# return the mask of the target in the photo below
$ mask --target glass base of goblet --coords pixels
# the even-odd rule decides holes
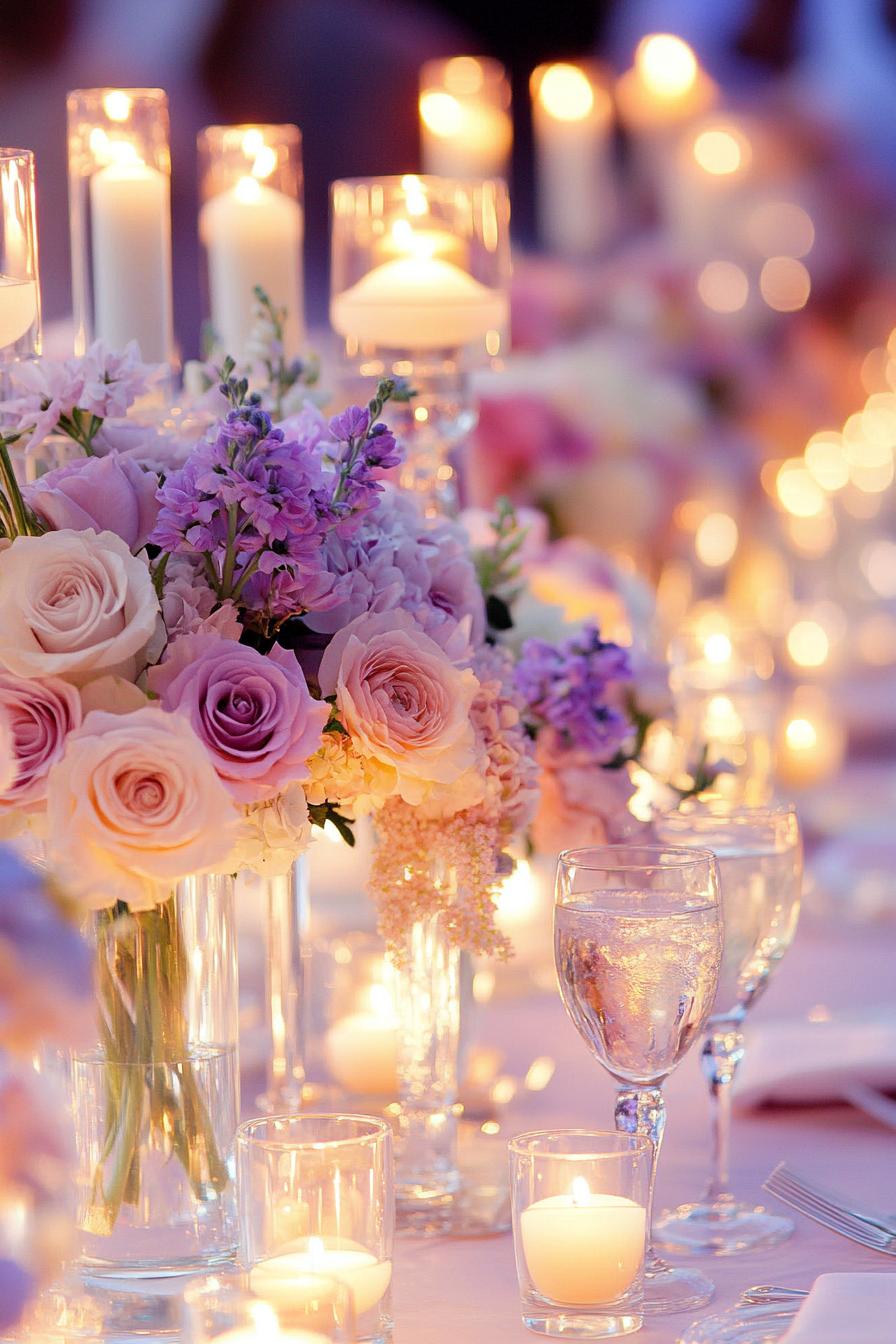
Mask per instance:
[[[794,1224],[789,1218],[770,1212],[761,1206],[754,1206],[731,1199],[680,1205],[677,1209],[663,1214],[654,1225],[653,1236],[654,1244],[663,1251],[690,1254],[730,1255],[771,1248],[790,1238],[794,1230]]]
[[[686,1268],[670,1266],[656,1257],[651,1257],[645,1266],[642,1311],[647,1316],[697,1309],[705,1305],[714,1297],[715,1284],[699,1271]]]

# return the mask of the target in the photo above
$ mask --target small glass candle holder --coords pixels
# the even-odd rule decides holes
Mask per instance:
[[[172,299],[169,121],[167,95],[160,89],[96,89],[73,90],[67,96],[71,250],[76,353],[82,354],[93,341],[101,338],[113,351],[121,349],[135,339],[146,362],[175,364]]]
[[[423,173],[456,178],[507,178],[513,139],[511,108],[511,86],[504,66],[492,57],[456,56],[427,61],[421,69],[419,103]]]
[[[584,1339],[602,1338],[636,1332],[641,1326],[642,1285],[647,1233],[647,1213],[651,1152],[648,1138],[600,1131],[561,1130],[525,1133],[509,1141],[514,1244],[524,1323],[534,1333]]]
[[[185,1338],[192,1344],[280,1344],[352,1344],[356,1337],[351,1291],[344,1283],[328,1275],[303,1274],[300,1287],[291,1301],[274,1304],[251,1292],[247,1275],[216,1276],[191,1284],[184,1293],[183,1324]]]
[[[354,374],[366,379],[389,376],[408,378],[417,394],[407,406],[390,407],[390,422],[405,439],[406,460],[401,484],[423,492],[431,512],[451,511],[455,503],[454,476],[448,453],[475,425],[476,415],[470,385],[470,371],[497,358],[506,348],[509,317],[509,202],[505,183],[496,180],[476,181],[408,175],[337,181],[332,189],[330,321],[344,341],[346,359]]]
[[[0,151],[0,366],[17,359],[40,353],[40,291],[36,227],[34,154],[30,151],[3,147]]]
[[[205,255],[207,288],[206,311],[215,347],[243,364],[257,312],[256,286],[261,288],[282,318],[283,355],[288,361],[300,355],[304,334],[302,254],[304,229],[301,136],[297,125],[247,124],[205,127],[197,137],[200,183],[199,236]]]
[[[386,1341],[392,1328],[390,1293],[395,1213],[391,1126],[372,1118],[338,1114],[307,1114],[254,1119],[241,1125],[237,1139],[243,1258],[254,1293],[277,1308],[299,1300],[307,1275],[325,1274],[338,1279],[351,1290],[359,1340]]]
[[[582,61],[542,64],[533,71],[530,84],[537,167],[537,199],[539,232],[543,244],[553,252],[571,256],[589,256],[609,240],[617,226],[619,209],[615,170],[613,134],[613,107],[608,75],[596,62]]]

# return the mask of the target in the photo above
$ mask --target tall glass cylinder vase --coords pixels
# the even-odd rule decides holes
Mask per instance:
[[[399,1223],[426,1231],[442,1231],[450,1220],[455,1196],[461,1185],[457,1149],[457,1115],[460,1027],[460,950],[448,940],[445,917],[438,914],[413,922],[397,964],[394,987],[399,1028],[398,1058],[400,1103],[399,1140],[396,1158],[396,1195]]]
[[[233,880],[224,876],[202,876],[185,879],[165,902],[149,910],[131,911],[123,903],[98,912],[94,920],[99,1031],[95,1048],[72,1058],[72,1097],[77,1157],[78,1223],[81,1235],[82,1263],[92,1280],[187,1274],[227,1260],[235,1253],[238,1235],[233,1148],[239,1113],[236,957],[233,916]]]
[[[420,493],[429,514],[452,512],[456,506],[456,483],[452,452],[476,422],[476,407],[471,388],[471,372],[506,352],[509,315],[509,204],[506,185],[502,180],[460,180],[407,174],[403,176],[337,181],[332,188],[330,321],[344,343],[346,367],[352,379],[391,377],[407,379],[416,393],[398,429],[407,455],[403,484]]]
[[[296,860],[286,874],[254,879],[263,902],[265,925],[265,947],[264,970],[265,1091],[256,1099],[260,1109],[271,1114],[294,1112],[300,1108],[306,1074],[305,1057],[305,1031],[307,996],[306,960],[309,954],[308,933],[308,859],[304,854]]]

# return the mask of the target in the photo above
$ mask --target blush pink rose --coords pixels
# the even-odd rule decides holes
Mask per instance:
[[[44,808],[47,776],[51,767],[63,755],[67,736],[82,722],[82,706],[78,691],[68,683],[56,678],[23,678],[7,672],[0,672],[0,705],[10,726],[16,772],[14,780],[0,791],[0,813],[21,807],[28,809]]]
[[[133,910],[147,909],[168,898],[175,883],[185,876],[219,869],[227,860],[238,831],[239,816],[204,747],[184,717],[151,705],[122,716],[92,710],[68,739],[63,757],[50,771],[47,800],[50,858],[68,890],[90,909],[101,909],[123,900]]]
[[[159,480],[155,473],[144,471],[134,460],[115,454],[104,457],[83,458],[47,473],[25,491],[26,501],[33,510],[54,529],[110,531],[121,537],[134,554],[144,547],[154,526],[160,506],[156,496]]]
[[[646,833],[649,828],[629,811],[628,805],[636,790],[626,769],[608,769],[595,762],[593,755],[586,751],[558,746],[546,732],[537,743],[536,756],[540,769],[540,800],[532,830],[532,837],[536,850],[541,853],[555,855],[565,849],[624,842]]]
[[[146,663],[146,649],[160,622],[159,604],[146,563],[132,556],[124,540],[110,532],[60,530],[35,537],[19,536],[4,554],[0,570],[0,667],[24,677],[58,676],[77,686],[105,674],[117,674],[133,681]]]
[[[441,786],[451,785],[476,764],[477,748],[471,720],[471,705],[480,685],[472,670],[456,668],[435,641],[426,635],[407,612],[395,611],[358,617],[333,637],[322,658],[319,681],[324,695],[335,694],[339,717],[361,755],[371,757],[395,771],[397,791],[407,803],[421,803]]]
[[[12,725],[6,711],[0,708],[0,794],[12,788],[15,782],[18,768],[16,761]]]
[[[312,698],[294,654],[276,645],[265,656],[252,647],[210,634],[186,635],[174,641],[162,663],[149,671],[148,687],[160,697],[164,709],[182,712],[206,747],[222,781],[235,799],[247,805],[269,800],[290,783],[308,778],[307,759],[320,747],[322,734],[329,715],[329,706]]]

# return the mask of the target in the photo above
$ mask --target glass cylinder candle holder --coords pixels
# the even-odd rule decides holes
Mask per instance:
[[[0,364],[40,353],[40,292],[36,228],[34,155],[31,151],[3,147],[0,151]]]
[[[308,1275],[324,1274],[341,1280],[351,1291],[360,1340],[385,1341],[392,1327],[390,1293],[395,1213],[391,1126],[372,1118],[338,1114],[307,1114],[256,1119],[241,1125],[237,1138],[243,1257],[253,1292],[278,1309],[301,1298]]]
[[[528,1132],[509,1141],[514,1243],[524,1325],[534,1332],[573,1338],[601,1338],[635,1332],[642,1326],[641,1301],[646,1242],[649,1177],[651,1158],[649,1140],[640,1136],[578,1130]]]
[[[532,74],[530,83],[537,166],[537,199],[539,232],[543,243],[550,251],[573,256],[586,256],[598,250],[614,233],[618,219],[613,137],[613,105],[606,74],[595,62],[541,64]]]
[[[470,371],[499,357],[506,347],[509,316],[509,202],[505,183],[496,180],[476,181],[408,175],[338,181],[332,187],[330,321],[344,341],[346,357],[354,373],[365,378],[405,377],[417,393],[407,406],[390,407],[390,423],[404,437],[406,456],[403,485],[422,491],[432,512],[450,511],[454,502],[454,475],[449,452],[473,427],[476,417],[470,386]]]
[[[176,358],[173,333],[172,292],[169,125],[167,96],[161,89],[98,89],[75,90],[67,96],[71,250],[76,353],[82,354],[93,341],[101,338],[112,350],[120,350],[136,339],[144,361],[174,365]]]
[[[373,1109],[396,1101],[399,1094],[400,1019],[398,1014],[395,970],[381,939],[373,934],[354,932],[332,940],[318,951],[318,964],[323,972],[321,979],[326,996],[320,1040],[321,1068],[329,1082],[346,1094],[364,1097]]]
[[[421,69],[419,103],[423,173],[456,178],[507,178],[513,139],[511,109],[511,86],[504,66],[492,57],[457,56],[427,61]]]
[[[309,1273],[303,1276],[301,1289],[292,1300],[276,1306],[251,1292],[247,1275],[236,1274],[199,1280],[184,1292],[183,1323],[185,1337],[193,1344],[280,1344],[350,1344],[356,1339],[351,1290],[337,1278]]]
[[[301,133],[296,125],[247,124],[231,126],[208,126],[198,134],[200,189],[199,236],[205,255],[207,288],[206,309],[215,348],[243,363],[247,357],[247,347],[257,316],[256,288],[263,290],[282,321],[283,355],[289,361],[301,352],[304,328],[302,256],[303,233]]]

